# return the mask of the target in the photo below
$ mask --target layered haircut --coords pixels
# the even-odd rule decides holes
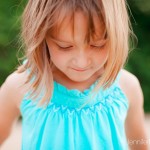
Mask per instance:
[[[108,59],[105,65],[105,70],[98,83],[94,90],[97,91],[101,86],[105,89],[111,86],[121,68],[123,68],[126,62],[128,56],[129,50],[129,41],[133,34],[127,11],[127,5],[125,0],[62,0],[29,0],[24,11],[22,18],[22,40],[24,45],[25,53],[25,57],[28,61],[17,69],[19,73],[29,70],[28,78],[25,84],[29,85],[29,91],[31,91],[31,96],[33,99],[40,95],[42,90],[43,96],[40,101],[40,104],[48,104],[52,96],[53,92],[53,77],[51,69],[52,64],[49,52],[48,52],[45,40],[47,33],[50,34],[54,31],[58,31],[64,19],[69,15],[71,19],[72,27],[75,13],[79,10],[85,14],[87,19],[88,27],[86,37],[87,42],[89,42],[91,37],[95,35],[94,20],[94,15],[97,15],[100,20],[104,23],[106,31],[106,36],[109,47],[108,54]]]

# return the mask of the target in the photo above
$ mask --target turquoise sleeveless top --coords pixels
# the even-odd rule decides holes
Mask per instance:
[[[127,150],[128,148],[127,139],[125,133],[125,121],[128,109],[128,100],[123,92],[120,87],[118,81],[121,71],[120,72],[115,81],[108,89],[104,90],[101,88],[93,99],[87,104],[83,108],[79,107],[84,104],[89,98],[90,91],[93,89],[98,81],[94,83],[87,89],[82,92],[76,89],[69,90],[64,86],[54,81],[54,89],[52,98],[50,102],[46,108],[38,107],[35,102],[29,98],[28,92],[24,97],[21,103],[20,108],[22,116],[22,150]]]

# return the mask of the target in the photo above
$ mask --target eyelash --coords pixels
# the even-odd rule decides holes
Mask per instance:
[[[102,49],[105,45],[106,44],[100,46],[96,46],[92,45],[90,46],[94,49],[99,49],[97,50]]]
[[[72,46],[66,47],[62,47],[58,45],[58,48],[61,50],[68,51],[66,50],[71,50]],[[91,45],[91,48],[94,49],[98,49],[98,50],[104,47],[105,45],[106,44],[99,46],[97,46]]]
[[[72,46],[68,47],[64,47],[58,46],[59,49],[65,51],[69,50],[73,47]]]

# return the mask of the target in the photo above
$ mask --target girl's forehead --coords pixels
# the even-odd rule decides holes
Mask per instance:
[[[63,18],[62,22],[57,23],[53,28],[52,32],[51,33],[50,32],[51,36],[63,39],[64,37],[66,40],[66,37],[73,39],[76,38],[83,39],[83,37],[86,41],[86,37],[87,39],[89,35],[90,37],[88,38],[91,38],[95,40],[104,38],[104,34],[106,33],[105,28],[105,27],[104,23],[102,19],[95,15],[93,16],[92,20],[89,20],[88,16],[86,16],[83,12],[79,11],[75,13],[74,16],[69,15],[69,16]],[[93,24],[93,26],[90,25]]]

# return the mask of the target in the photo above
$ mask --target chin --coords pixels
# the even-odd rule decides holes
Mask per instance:
[[[90,77],[83,77],[80,76],[76,77],[69,77],[69,79],[75,82],[83,82],[90,79]]]

